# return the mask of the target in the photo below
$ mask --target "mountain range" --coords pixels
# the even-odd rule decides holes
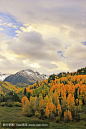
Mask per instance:
[[[22,70],[16,73],[17,74],[12,74],[6,77],[4,80],[5,81],[9,82],[15,85],[19,85],[17,86],[26,84],[31,85],[37,82],[37,81],[41,81],[47,79],[48,79],[48,75],[42,74],[41,74],[38,72],[36,71],[35,73],[34,71],[30,69],[25,69],[27,70]]]
[[[9,82],[13,84],[21,87],[22,85],[22,87],[34,84],[35,83],[38,81],[40,81],[48,79],[48,80],[55,79],[55,75],[57,74],[53,74],[49,76],[44,74],[40,74],[40,73],[36,71],[35,73],[34,71],[30,69],[25,69],[27,70],[22,70],[18,72],[15,74],[10,74],[12,75],[6,74],[1,74],[0,72],[0,81],[4,81]],[[73,72],[69,74],[71,74],[72,75],[76,75],[74,74],[79,75],[77,74],[82,75],[86,75],[86,67],[84,68],[78,69],[77,72]],[[66,75],[70,73],[69,72],[68,73],[63,72],[63,73],[59,73],[58,76],[58,77],[62,77],[62,74],[64,73]]]

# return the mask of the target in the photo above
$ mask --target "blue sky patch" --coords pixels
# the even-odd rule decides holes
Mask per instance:
[[[58,53],[64,53],[62,51],[58,51]]]
[[[61,56],[65,58],[62,53]]]
[[[64,53],[62,51],[58,51],[58,53],[62,56],[60,57],[64,57],[65,58],[62,53]]]
[[[84,45],[86,45],[86,40],[85,42],[80,42]]]
[[[24,27],[22,23],[17,20],[16,18],[8,14],[0,12],[0,28],[2,28],[0,31],[0,32],[4,33],[9,36],[13,37],[17,36],[16,35],[15,31],[17,30],[21,30],[20,29],[21,26]]]

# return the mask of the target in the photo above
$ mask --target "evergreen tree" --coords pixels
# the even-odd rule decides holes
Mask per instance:
[[[24,95],[26,95],[26,87],[24,90]]]

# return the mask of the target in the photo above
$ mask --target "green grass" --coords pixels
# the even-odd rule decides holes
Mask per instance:
[[[31,122],[38,121],[43,121],[38,119],[34,116],[30,117],[28,117],[24,116],[22,111],[22,107],[13,107],[15,106],[11,107],[5,107],[7,106],[1,107],[0,105],[0,122],[4,121],[9,122],[15,122],[13,121],[17,122],[21,122],[19,121],[24,122],[29,122],[27,121]],[[69,123],[65,123],[64,121],[59,122],[61,123],[50,122],[47,120],[44,120],[49,122],[49,129],[86,129],[86,125],[85,127],[86,121],[84,120],[82,120],[78,122],[77,121],[73,121]],[[39,127],[35,128],[31,128],[33,129],[37,129]],[[24,128],[22,129],[27,129],[25,128]],[[85,115],[83,114],[82,114],[81,115]],[[85,116],[81,116],[83,117]],[[1,128],[1,124],[0,126]],[[4,129],[3,127],[2,129]],[[47,129],[46,127],[45,129]]]
[[[86,114],[80,114],[80,119],[86,119]]]

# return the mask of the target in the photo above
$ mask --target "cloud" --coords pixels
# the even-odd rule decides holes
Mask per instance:
[[[19,37],[20,41],[27,43],[29,42],[30,44],[31,42],[30,46],[31,44],[34,45],[36,44],[37,45],[42,45],[43,43],[42,35],[39,33],[32,31],[34,32],[26,33],[28,32],[24,33],[26,32],[20,34]]]
[[[29,65],[32,67],[35,68],[40,68],[39,64],[37,63],[33,63]]]
[[[15,61],[6,59],[5,60],[1,60],[0,63],[0,72],[4,73],[8,73],[12,74],[17,72],[18,71],[23,69],[24,68],[32,68],[27,65],[23,64],[21,60],[13,60]],[[16,66],[16,64],[17,64],[17,65]]]
[[[52,62],[46,61],[42,61],[38,64],[40,64],[40,66],[51,70],[54,69],[58,68],[56,65],[51,63]]]
[[[30,32],[23,32],[19,33],[19,38],[14,39],[8,39],[4,40],[4,44],[2,39],[2,43],[1,47],[4,51],[2,52],[4,53],[3,55],[7,58],[6,62],[4,61],[2,61],[2,64],[5,63],[8,65],[9,65],[10,71],[12,68],[15,69],[11,71],[17,70],[21,68],[25,69],[28,68],[40,69],[40,71],[43,71],[47,73],[46,71],[48,70],[48,73],[53,73],[53,70],[56,70],[58,67],[54,64],[51,63],[51,61],[54,61],[58,59],[60,61],[64,59],[61,59],[60,55],[58,55],[57,51],[61,49],[62,49],[62,45],[60,41],[56,38],[55,37],[49,38],[45,40],[43,38],[41,34],[37,32],[32,31]],[[22,67],[19,68],[19,64],[20,65],[22,64],[23,64]],[[18,66],[14,66],[16,65],[17,62],[18,64]],[[4,70],[4,65],[3,68]],[[10,66],[11,64],[11,68]],[[49,70],[50,68],[50,72]],[[21,61],[21,64],[20,63]],[[6,68],[5,69],[6,71]]]
[[[5,29],[1,28],[0,28],[1,31]]]
[[[85,15],[86,8],[85,7],[86,1],[81,2],[80,0],[75,2],[74,0],[72,1],[70,1],[66,0],[64,3],[64,0],[61,0],[61,2],[54,0],[52,3],[52,0],[42,1],[44,0],[35,0],[34,2],[29,0],[21,1],[21,3],[20,4],[20,0],[16,0],[12,2],[9,0],[7,2],[3,0],[4,1],[0,1],[1,8],[0,9],[3,12],[8,12],[12,15],[17,19],[18,19],[22,22],[26,24],[26,23],[37,24],[41,23],[41,24],[45,23],[45,24],[60,25],[60,26],[65,25],[70,26],[70,24],[73,28],[77,27],[78,28],[81,24],[82,28],[84,23],[85,25],[85,19],[82,17],[85,17],[86,13]]]
[[[85,67],[86,65],[86,46],[82,45],[84,44],[79,43],[75,43],[73,44],[69,47],[68,48],[64,53],[64,55],[66,58],[66,63],[67,63],[70,70],[77,70],[77,68]]]
[[[76,29],[77,30],[78,30],[77,32],[81,32],[82,36],[85,32],[86,28],[86,10],[85,6],[86,2],[85,0],[82,2],[80,0],[75,2],[74,0],[70,1],[66,0],[64,3],[64,0],[61,0],[61,2],[57,0],[54,0],[52,3],[52,0],[42,1],[44,0],[35,0],[34,2],[29,0],[21,1],[20,3],[20,0],[16,0],[12,2],[10,1],[12,0],[8,0],[8,2],[4,1],[0,1],[1,8],[0,9],[2,12],[7,13],[7,12],[12,16],[16,19],[15,20],[19,21],[24,24],[27,24],[28,26],[33,24],[34,25],[37,27],[35,31],[41,31],[40,34],[43,31],[45,26],[44,26],[42,25],[47,25],[48,26],[44,32],[45,34],[49,30],[51,31],[52,25],[55,28],[52,33],[51,33],[50,37],[53,33],[55,36],[55,30],[56,28],[57,31],[58,27],[61,33],[66,34],[66,32],[71,32],[72,34],[69,35],[73,35],[73,32],[76,33]],[[23,31],[27,32],[29,30],[23,26],[22,26],[19,28]],[[37,30],[40,28],[41,28],[41,30]],[[72,37],[73,38],[76,36]],[[41,27],[43,26],[43,28]],[[84,37],[85,39],[85,36]]]
[[[4,33],[0,33],[0,39],[1,41],[6,38],[6,35]]]
[[[0,55],[0,59],[6,59],[5,56]]]
[[[40,33],[36,32],[32,31],[34,32],[24,32],[20,33],[19,38],[19,42],[11,42],[10,44],[10,41],[7,42],[8,46],[8,51],[12,53],[13,51],[16,54],[18,54],[22,56],[25,56],[25,58],[29,58],[31,60],[53,60],[57,59],[58,55],[57,54],[57,49],[58,51],[61,47],[61,45],[58,40],[59,39],[54,38],[48,39],[45,41],[44,40],[42,37],[42,35]]]
[[[51,63],[54,64],[57,66],[58,66],[58,70],[61,71],[59,70],[64,71],[69,71],[69,69],[66,63],[67,62],[57,61],[59,62],[56,61]]]
[[[16,29],[15,33],[21,33],[21,31],[17,30]]]
[[[11,27],[12,26],[14,25],[12,23],[8,23],[10,24],[6,24]]]
[[[12,24],[13,23],[9,23],[8,25],[7,23],[7,26],[17,29],[17,26]]]
[[[86,6],[86,0],[80,1],[82,0],[71,0],[73,1],[65,0],[66,1],[62,0],[61,1],[57,0],[45,0],[47,1],[41,0],[25,0],[20,2],[20,0],[11,1],[11,0],[5,1],[7,0],[2,0],[4,1],[0,1],[0,25],[1,29],[0,38],[0,54],[2,58],[1,62],[0,60],[1,65],[0,63],[1,68],[7,70],[7,66],[10,70],[17,70],[27,68],[31,68],[35,69],[35,67],[42,72],[49,73],[59,71],[65,71],[70,70],[68,71],[74,70],[80,67],[84,67],[86,64],[86,46],[80,42],[86,41],[86,9],[85,4]],[[5,57],[7,59],[2,59]],[[8,66],[3,65],[5,64]]]
[[[62,44],[58,39],[54,37],[44,40],[41,34],[37,32],[32,31],[30,32],[22,32],[19,34],[19,38],[18,38],[14,40],[6,40],[5,45],[3,45],[3,49],[9,53],[9,55],[8,54],[8,58],[7,56],[8,61],[14,62],[11,67],[13,67],[15,64],[15,62],[19,63],[18,65],[20,65],[19,61],[18,60],[23,63],[22,68],[26,68],[28,65],[28,68],[40,69],[41,72],[43,68],[45,72],[48,71],[48,73],[59,71],[59,72],[66,71],[70,71],[77,68],[78,67],[79,69],[79,66],[85,66],[85,63],[80,64],[80,61],[85,61],[86,57],[85,55],[86,49],[82,43],[78,43],[78,42],[71,45],[66,49],[65,50],[65,45]],[[62,52],[63,56],[61,54]],[[12,55],[13,56],[9,56],[10,55]],[[79,64],[76,63],[79,62]],[[65,58],[62,57],[64,56]],[[16,67],[17,70],[17,65]],[[6,48],[5,46],[6,44]],[[10,67],[10,64],[9,65]],[[19,67],[18,68],[19,70]]]
[[[64,54],[66,57],[67,58],[73,59],[73,58],[77,60],[78,59],[86,59],[86,53],[85,55],[86,51],[86,46],[85,46],[80,43],[78,43],[74,44],[76,43],[73,44],[66,50]]]
[[[32,26],[29,26],[29,27],[20,27],[20,30],[22,30],[23,32],[28,32],[31,31]],[[27,25],[28,26],[28,25]]]
[[[0,70],[1,68],[0,72],[3,73],[7,73],[12,74],[24,69],[31,69],[35,71],[37,71],[41,73],[47,74],[47,75],[51,73],[53,73],[53,69],[52,72],[50,69],[48,73],[45,67],[43,67],[43,65],[40,67],[39,68],[40,65],[36,63],[30,63],[32,62],[26,63],[25,63],[21,60],[23,59],[19,59],[12,61],[14,60],[10,60],[6,59],[5,60],[1,60],[0,63]],[[56,68],[54,67],[53,67],[54,69]]]

